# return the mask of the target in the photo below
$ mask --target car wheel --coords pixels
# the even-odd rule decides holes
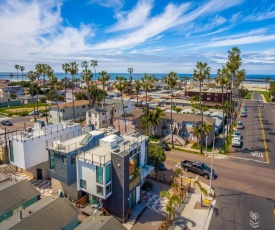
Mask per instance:
[[[189,170],[186,166],[184,169],[187,173]]]
[[[209,175],[207,174],[204,175],[205,179],[209,179]]]

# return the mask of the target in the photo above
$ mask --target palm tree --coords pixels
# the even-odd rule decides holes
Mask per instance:
[[[10,72],[9,76],[10,76],[11,81],[12,83],[12,79],[14,75],[12,75],[14,74]]]
[[[74,74],[75,76],[78,72],[78,64],[75,62],[71,62],[70,61],[69,66],[68,72],[71,74],[72,80],[72,96],[73,112],[73,120],[75,123],[75,114],[74,99]]]
[[[135,80],[135,82],[134,87],[137,94],[137,106],[138,104],[138,97],[139,91],[141,88],[142,87],[141,82],[140,80]]]
[[[15,68],[17,71],[17,79],[19,82],[19,78],[18,71],[20,68],[21,67],[17,64],[16,63]]]
[[[95,77],[95,85],[97,85],[96,82],[97,81],[96,76],[96,66],[98,66],[98,61],[94,60],[91,60],[91,66],[94,67]]]
[[[37,102],[37,112],[38,110],[38,94],[39,80],[40,76],[44,73],[45,69],[45,64],[37,64],[35,68],[36,70],[37,86],[36,90]],[[38,116],[39,118],[39,113]]]
[[[87,61],[83,61],[81,64],[82,67],[85,71],[88,67],[88,62]]]
[[[35,112],[35,108],[34,95],[34,81],[36,80],[36,76],[37,76],[36,72],[32,71],[29,71],[28,73],[28,77],[30,80],[33,86],[33,92],[31,92],[33,104],[34,110]],[[34,119],[36,122],[36,113],[34,113]]]
[[[271,77],[267,76],[265,77],[266,85],[266,92],[267,90],[267,83],[269,82],[270,78]]]
[[[171,91],[171,110],[170,114],[171,126],[172,144],[172,148],[174,148],[173,133],[174,132],[173,127],[173,119],[172,115],[173,115],[172,109],[173,103],[173,90],[176,85],[177,85],[177,81],[178,77],[177,78],[177,73],[176,73],[172,71],[168,74],[168,75],[165,82],[166,82],[166,83],[170,89]]]
[[[159,109],[161,108],[157,108],[155,109],[149,110],[148,113],[148,115],[146,110],[141,119],[141,122],[142,126],[146,127],[147,121],[148,118],[148,128],[149,126],[151,136],[153,136],[153,132],[156,128],[160,122],[165,116],[164,110]],[[147,117],[146,116],[146,115],[147,113]]]
[[[134,70],[131,66],[129,69],[128,67],[128,71],[130,74],[129,81],[131,85],[132,83],[132,74]]]
[[[201,121],[202,125],[204,123],[203,120],[202,101],[201,98],[201,89],[204,81],[210,73],[211,68],[209,67],[207,63],[197,62],[196,67],[196,68],[193,72],[193,76],[195,81],[199,81],[199,93],[200,107],[201,117]],[[202,155],[202,140],[200,140],[200,152]],[[202,135],[201,136],[202,138]]]
[[[127,79],[121,76],[116,76],[116,81],[114,83],[114,87],[119,91],[121,95],[121,99],[123,112],[123,120],[124,118],[123,122],[125,127],[124,131],[126,134],[127,130],[125,116],[124,108],[123,97],[122,92],[123,92],[126,80]]]
[[[89,126],[91,123],[91,96],[89,92],[90,85],[90,81],[92,81],[92,77],[93,77],[92,71],[86,68],[85,68],[82,73],[82,77],[83,81],[85,81],[87,86],[88,96],[89,103],[88,107],[89,111],[88,117],[89,115],[88,124]]]
[[[242,63],[241,60],[241,52],[239,48],[235,47],[234,47],[230,50],[228,50],[228,60],[226,64],[227,69],[228,69],[231,74],[231,92],[230,103],[232,104],[233,101],[232,98],[234,92],[233,85],[233,81],[235,81],[236,73],[237,69],[238,70]],[[235,106],[231,106],[231,110],[230,113],[231,115],[234,111]],[[232,127],[232,120],[231,118],[230,126]],[[233,112],[232,110],[233,108]]]
[[[25,69],[25,67],[24,66],[20,66],[20,71],[22,72],[21,76],[22,78],[22,82],[23,80],[23,72]]]
[[[147,75],[148,74],[144,74],[144,76],[145,77],[141,78],[141,84],[143,89],[145,90],[146,94],[146,116],[148,119],[148,110],[147,95],[149,91],[153,88],[153,81],[152,77]],[[146,135],[148,135],[148,121],[147,119],[146,128]]]
[[[176,194],[171,195],[169,192],[170,191],[162,191],[161,190],[160,195],[162,198],[167,198],[168,200],[166,204],[166,209],[168,220],[171,224],[171,222],[173,218],[174,213],[177,206],[178,205],[181,203],[180,197]]]
[[[69,63],[64,63],[63,65],[62,63],[62,68],[65,73],[65,79],[64,83],[65,87],[65,102],[66,100],[66,95],[67,81],[67,74],[69,70],[70,66]]]
[[[108,75],[106,71],[102,71],[100,72],[99,73],[100,77],[97,79],[102,83],[103,87],[103,91],[107,92],[105,90],[105,87],[106,83],[110,80],[110,76],[109,73]],[[105,100],[105,96],[104,95],[104,100],[103,98],[105,109],[105,118],[106,124],[108,123],[107,118],[107,112]]]
[[[202,206],[203,200],[202,199],[202,195],[207,196],[207,190],[203,187],[199,181],[195,180],[193,183],[194,186],[197,184],[201,192],[201,208]]]
[[[217,73],[218,77],[215,77],[214,80],[217,86],[218,86],[220,82],[220,78],[219,78],[221,70],[219,69],[218,68]]]

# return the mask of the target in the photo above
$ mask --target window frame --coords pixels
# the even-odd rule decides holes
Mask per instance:
[[[86,180],[82,179],[80,179],[80,187],[86,189],[87,189],[87,184]],[[84,184],[83,185],[83,183],[84,183]],[[84,187],[84,185],[85,185],[85,186]]]

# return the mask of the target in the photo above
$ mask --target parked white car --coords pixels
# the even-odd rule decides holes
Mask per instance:
[[[239,137],[234,137],[232,141],[232,146],[236,147],[240,147],[241,145],[241,138]]]

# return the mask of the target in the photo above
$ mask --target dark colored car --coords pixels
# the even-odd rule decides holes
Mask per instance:
[[[169,145],[165,143],[158,143],[160,144],[157,144],[163,148],[163,150],[167,151],[170,150]]]
[[[160,163],[159,167],[159,171],[165,171],[166,169],[165,165],[163,164],[165,163]]]
[[[1,124],[7,126],[12,126],[13,125],[10,121],[6,120],[2,121],[1,120]]]
[[[211,171],[210,167],[209,167],[205,164],[201,162],[196,161],[194,162],[186,160],[184,161],[182,161],[181,164],[182,168],[187,172],[190,171],[198,174],[205,177],[207,179],[209,179],[211,176]],[[212,173],[212,177],[214,180],[215,176],[215,172],[213,168]]]

